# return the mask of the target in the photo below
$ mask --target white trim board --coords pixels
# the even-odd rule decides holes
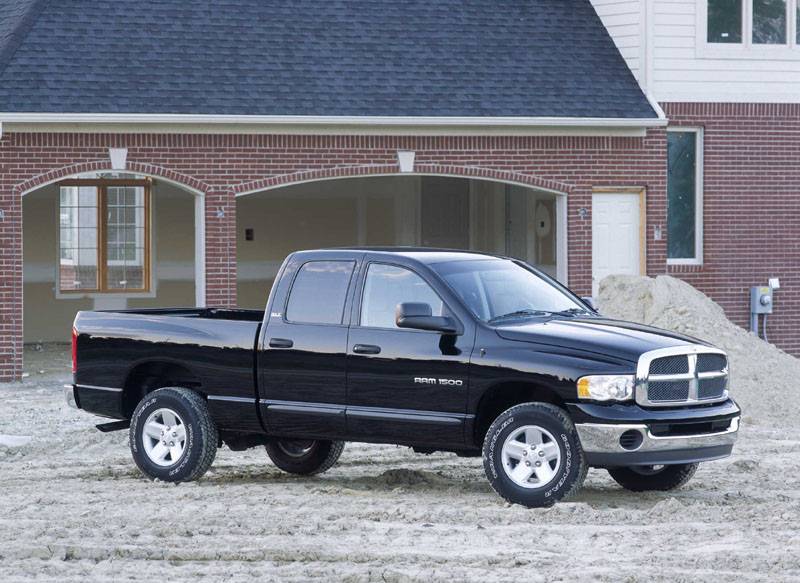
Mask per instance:
[[[665,126],[668,120],[657,110],[658,117],[652,118],[536,117],[423,117],[389,116],[346,117],[332,116],[284,116],[133,114],[27,113],[0,113],[0,122],[13,125],[15,131],[48,131],[77,132],[114,131],[159,132],[174,128],[181,132],[206,133],[297,133],[336,134],[349,133],[414,135],[423,134],[446,135],[476,134],[571,135],[642,135],[647,128]]]

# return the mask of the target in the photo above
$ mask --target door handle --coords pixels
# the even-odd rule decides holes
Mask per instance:
[[[377,345],[355,344],[353,347],[353,352],[359,354],[378,354],[381,352],[381,348]]]
[[[277,338],[271,338],[269,341],[269,347],[274,348],[293,348],[293,341],[289,339]]]

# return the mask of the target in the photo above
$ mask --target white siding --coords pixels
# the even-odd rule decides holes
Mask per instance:
[[[749,48],[706,45],[702,8],[707,0],[591,0],[594,6],[642,86],[659,102],[800,102],[800,47],[789,48],[761,47]]]
[[[629,67],[640,84],[644,84],[645,71],[643,67],[645,55],[642,40],[643,32],[642,25],[643,21],[642,14],[643,5],[642,0],[591,0],[594,7],[610,34]]]
[[[650,90],[658,101],[749,102],[800,102],[800,49],[778,48],[769,55],[759,59],[757,49],[743,50],[739,56],[732,50],[723,59],[710,53],[728,48],[706,48],[701,10],[705,0],[653,0],[651,9],[652,21],[650,31],[653,41],[653,60]]]

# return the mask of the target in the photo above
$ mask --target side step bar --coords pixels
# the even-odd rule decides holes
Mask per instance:
[[[123,420],[119,421],[100,424],[96,425],[96,428],[100,431],[104,433],[128,429],[130,426],[130,420]]]

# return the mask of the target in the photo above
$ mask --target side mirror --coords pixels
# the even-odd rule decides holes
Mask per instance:
[[[431,306],[426,303],[409,302],[397,304],[396,313],[396,324],[398,328],[412,329],[433,331],[448,334],[455,334],[458,328],[452,318],[445,316],[433,316]]]
[[[592,309],[592,310],[597,311],[597,307],[594,301],[593,297],[581,297],[580,299],[588,306]]]

